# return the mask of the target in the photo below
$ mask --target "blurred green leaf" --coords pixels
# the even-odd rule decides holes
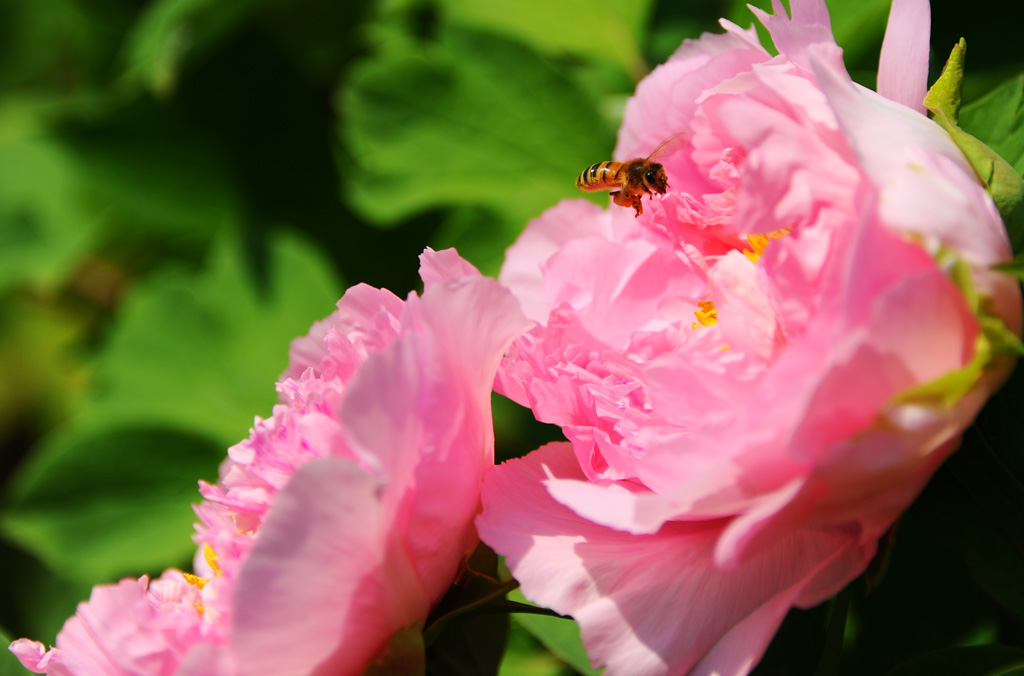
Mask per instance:
[[[100,220],[95,212],[88,207],[76,166],[68,153],[56,140],[39,136],[9,136],[3,132],[7,118],[0,119],[0,291],[22,282],[49,288],[63,281],[74,261],[87,247],[95,235]]]
[[[564,197],[576,195],[574,179],[586,164],[603,159],[610,151],[610,138],[593,102],[580,88],[532,51],[504,37],[461,30],[444,31],[440,43],[418,50],[408,47],[365,61],[352,71],[350,85],[342,90],[337,106],[345,113],[343,133],[356,165],[343,173],[351,201],[367,218],[386,225],[428,208],[471,204],[500,215],[498,228],[483,229],[479,236],[501,248],[512,238],[500,227],[521,229],[525,222]]]
[[[877,65],[879,53],[892,0],[858,0],[854,2],[829,2],[828,4],[833,30],[837,44],[843,48],[844,60],[849,64],[868,62]]]
[[[203,143],[195,133],[151,118],[150,127],[143,132],[109,129],[67,134],[62,137],[74,170],[87,188],[90,206],[98,213],[103,213],[106,225],[118,237],[128,236],[166,242],[176,240],[206,245],[218,232],[238,225],[242,211],[241,200],[225,166],[209,143]]]
[[[16,657],[8,650],[4,649],[0,649],[0,676],[23,676],[26,672]],[[8,646],[14,639],[0,628],[0,648]]]
[[[105,74],[117,45],[111,38],[131,16],[132,8],[124,3],[83,3],[72,0],[47,0],[47,2],[0,2],[0,84],[2,88],[12,87],[22,91],[49,88],[60,91],[64,96],[81,92]]]
[[[513,620],[510,624],[506,650],[498,672],[498,676],[573,676],[577,673],[553,655],[522,626]]]
[[[141,241],[147,250],[158,240],[163,251],[170,249],[200,250],[221,230],[238,224],[242,209],[238,194],[216,154],[180,129],[154,119],[145,133],[111,128],[55,132],[53,105],[21,99],[5,104],[0,112],[0,289],[17,284],[27,284],[49,289],[68,281],[86,253],[112,239],[117,247],[126,248]]]
[[[147,4],[127,38],[124,78],[129,82],[138,83],[159,96],[166,96],[174,90],[186,59],[193,54],[216,44],[246,19],[267,0],[235,0],[231,2],[220,2],[216,0],[156,0]]]
[[[215,249],[207,269],[198,275],[169,271],[141,283],[125,304],[106,348],[96,362],[97,393],[84,406],[80,418],[99,425],[147,423],[165,425],[206,435],[225,448],[244,437],[255,415],[267,416],[276,400],[274,383],[287,365],[289,341],[306,333],[313,322],[329,314],[342,292],[328,265],[319,253],[290,234],[270,238],[262,255],[263,268],[253,269],[260,256],[244,257],[240,246],[223,243]]]
[[[544,53],[556,55],[573,54],[595,61],[614,64],[638,81],[647,71],[639,46],[644,42],[646,29],[654,3],[650,0],[623,2],[616,0],[563,0],[557,3],[546,0],[519,0],[513,8],[501,3],[481,2],[477,0],[439,0],[445,19],[455,25],[499,34],[516,39]]]
[[[602,672],[592,668],[581,641],[579,627],[577,623],[569,619],[539,615],[517,613],[511,615],[513,622],[524,628],[555,655],[584,676],[597,676]],[[509,600],[530,604],[518,589],[508,595]]]
[[[52,645],[59,630],[73,613],[80,602],[88,598],[92,587],[96,580],[72,580],[54,573],[38,559],[5,539],[0,538],[0,572],[5,580],[16,580],[17,584],[8,585],[6,616],[8,632],[18,637],[26,637]]]
[[[0,305],[0,438],[18,433],[18,427],[35,423],[52,424],[66,417],[68,409],[81,394],[86,382],[81,361],[75,358],[76,349],[83,339],[83,320],[75,315],[62,309],[36,303],[20,295],[14,295]]]
[[[887,676],[1018,676],[1024,673],[1024,650],[998,645],[975,646],[936,651],[908,661],[888,673]]]
[[[50,568],[67,578],[97,582],[113,580],[122,575],[158,570],[169,562],[184,563],[196,547],[190,540],[194,515],[188,505],[199,500],[195,481],[202,477],[213,479],[224,452],[216,443],[198,436],[165,429],[137,427],[103,427],[83,432],[73,431],[52,436],[12,480],[9,502],[0,519],[0,529],[5,537],[37,556]]]

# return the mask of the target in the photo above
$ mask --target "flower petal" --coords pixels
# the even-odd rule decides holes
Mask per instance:
[[[253,676],[302,676],[329,665],[338,676],[359,675],[395,632],[427,615],[430,601],[416,576],[407,553],[402,550],[380,494],[384,486],[352,462],[336,458],[318,458],[301,467],[277,496],[236,584],[231,643],[242,673]]]
[[[921,114],[925,114],[924,99],[927,92],[928,62],[931,17],[929,0],[893,0],[880,55],[877,83],[877,92],[886,98],[909,107]]]
[[[792,604],[812,605],[836,592],[836,579],[850,580],[864,568],[872,550],[862,552],[853,533],[839,529],[806,531],[780,539],[728,572],[713,565],[713,548],[726,523],[722,520],[687,524],[669,524],[653,535],[637,536],[593,524],[552,499],[543,485],[547,479],[584,479],[568,443],[555,443],[493,469],[484,480],[484,510],[477,522],[482,539],[503,556],[529,599],[575,618],[580,624],[584,643],[595,665],[607,665],[606,676],[745,675],[757,661]]]

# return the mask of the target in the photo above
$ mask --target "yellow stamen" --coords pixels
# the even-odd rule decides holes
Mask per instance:
[[[191,574],[187,573],[183,573],[183,577],[187,583],[195,587],[199,590],[203,589],[208,579],[204,578]]]
[[[210,567],[218,577],[222,575],[222,572],[217,563],[217,556],[212,548],[209,544],[205,544],[203,550],[204,554],[204,558]]]
[[[743,252],[751,262],[757,263],[760,256],[766,248],[771,239],[778,239],[790,233],[790,229],[787,228],[763,234],[755,234],[747,235],[747,239],[751,249],[744,249]]]
[[[200,592],[208,581],[208,579],[187,573],[181,573],[187,583],[195,587]],[[204,616],[205,608],[202,602],[197,602],[192,605],[201,619]]]
[[[692,323],[692,328],[697,329],[703,327],[708,327],[717,323],[717,312],[712,301],[699,301],[697,304],[700,309],[694,312],[698,322]]]

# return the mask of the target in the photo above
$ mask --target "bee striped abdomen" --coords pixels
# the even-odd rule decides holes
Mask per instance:
[[[620,186],[620,174],[623,164],[616,161],[605,161],[593,165],[582,171],[576,182],[577,187],[586,191],[596,191],[613,189]]]

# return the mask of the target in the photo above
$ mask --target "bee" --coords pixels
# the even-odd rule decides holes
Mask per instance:
[[[610,194],[614,204],[625,207],[634,207],[637,217],[643,214],[643,209],[641,199],[643,195],[664,194],[668,188],[667,176],[662,164],[654,162],[655,158],[666,154],[685,140],[685,134],[677,133],[664,140],[647,158],[636,158],[624,162],[606,161],[592,165],[580,173],[575,183],[579,189],[590,192],[606,190],[613,190]]]

